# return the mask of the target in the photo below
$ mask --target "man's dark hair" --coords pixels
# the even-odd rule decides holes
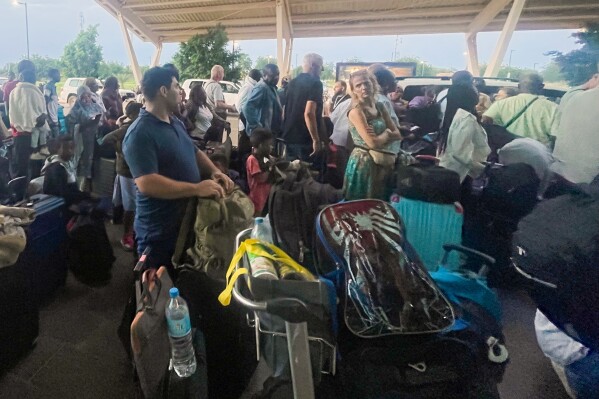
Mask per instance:
[[[469,71],[465,70],[455,72],[452,76],[452,85],[473,85],[473,76]]]
[[[69,143],[74,142],[74,139],[72,135],[68,134],[67,135],[63,135],[53,139],[49,140],[47,144],[50,154],[56,154],[61,147],[65,144]]]
[[[273,140],[273,135],[271,131],[265,128],[258,128],[254,130],[253,130],[250,137],[250,140],[252,147],[256,148],[258,147],[263,143],[269,140]]]
[[[274,72],[278,71],[278,66],[274,64],[266,64],[263,69],[263,75],[267,73],[267,72],[272,73],[276,73]]]
[[[134,114],[139,114],[140,111],[143,105],[141,103],[137,102],[129,102],[125,108],[125,114],[129,117]]]
[[[262,74],[260,70],[256,69],[252,69],[248,74],[249,77],[256,81],[258,81],[262,78]]]
[[[161,87],[165,86],[169,89],[172,83],[172,78],[177,76],[172,69],[161,67],[153,67],[144,73],[142,81],[142,92],[146,100],[151,101],[155,99]]]
[[[59,70],[55,68],[52,68],[48,70],[47,75],[52,79],[59,76],[60,74]]]
[[[180,74],[178,68],[172,63],[167,63],[163,65],[163,69],[164,68],[174,71],[174,75],[178,82],[180,79]]]
[[[34,84],[36,83],[36,75],[35,70],[31,70],[29,69],[20,72],[20,80],[26,82]]]
[[[210,154],[209,159],[214,163],[219,163],[225,167],[228,168],[228,160],[225,154],[219,153],[215,153],[211,155]]]
[[[335,83],[338,83],[345,89],[343,90],[347,90],[347,83],[343,80],[339,80]]]
[[[520,91],[527,93],[539,95],[543,93],[543,86],[544,88],[543,78],[539,74],[533,73],[529,73],[531,74],[526,74],[522,76],[519,80],[519,87]]]
[[[119,84],[118,79],[112,75],[105,80],[104,87],[110,89],[114,89],[116,90]]]
[[[33,62],[29,60],[25,59],[20,61],[17,65],[17,71],[19,74],[27,70],[31,70],[35,72],[36,68]]]
[[[388,88],[390,90],[396,86],[395,79],[395,75],[387,67],[382,64],[372,64],[368,69],[369,72],[373,74],[382,90],[382,94],[388,94],[385,92]]]

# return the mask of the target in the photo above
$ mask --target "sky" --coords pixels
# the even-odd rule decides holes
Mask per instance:
[[[463,34],[417,35],[307,39],[295,39],[292,60],[293,67],[302,59],[303,53],[314,52],[321,54],[327,62],[338,62],[358,57],[363,61],[391,61],[394,55],[416,57],[432,65],[456,69],[464,68],[466,64],[464,53],[466,48]],[[61,56],[65,45],[74,39],[80,30],[82,14],[85,26],[99,24],[99,43],[102,47],[104,59],[129,64],[118,21],[93,0],[28,0],[30,45],[30,53],[57,58]],[[550,31],[523,31],[514,33],[504,61],[507,66],[511,53],[511,66],[542,70],[552,59],[543,54],[552,50],[567,51],[577,48],[569,30]],[[0,26],[0,65],[16,61],[26,55],[25,22],[25,6],[14,6],[11,0],[0,0],[0,14],[2,22]],[[254,60],[259,56],[276,55],[276,40],[239,41],[240,49]],[[478,35],[479,60],[482,64],[489,60],[500,33],[482,33]],[[132,34],[134,47],[140,64],[148,66],[154,49],[153,45],[142,41]],[[178,44],[165,44],[160,62],[168,62],[177,50]]]

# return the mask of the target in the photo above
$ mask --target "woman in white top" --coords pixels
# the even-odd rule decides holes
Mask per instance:
[[[207,95],[202,85],[198,84],[191,89],[189,101],[187,102],[185,116],[187,120],[187,125],[191,136],[197,138],[202,139],[212,124],[213,118],[224,123],[226,122],[214,112],[213,108],[207,103]]]

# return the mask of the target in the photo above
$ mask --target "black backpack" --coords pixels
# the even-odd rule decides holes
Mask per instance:
[[[573,193],[542,202],[527,216],[521,220],[513,239],[513,262],[517,270],[531,281],[529,292],[540,310],[557,326],[578,341],[594,350],[599,350],[599,199],[580,193]]]
[[[397,169],[397,184],[395,192],[401,196],[412,199],[421,201],[437,203],[446,203],[451,204],[460,200],[461,185],[458,173],[440,166],[423,164],[420,163],[406,166],[402,166]]]
[[[485,172],[487,181],[483,191],[481,201],[486,211],[492,214],[499,215],[516,223],[521,218],[531,212],[534,207],[537,203],[537,196],[540,184],[540,181],[533,167],[527,164],[521,163],[517,163],[499,167],[489,166]]]
[[[309,267],[313,266],[313,239],[315,219],[319,210],[322,206],[338,202],[344,197],[341,191],[328,184],[322,184],[313,179],[308,169],[302,166],[297,170],[287,170],[281,173],[277,181],[272,185],[268,201],[268,206],[270,222],[273,233],[274,243],[302,265]]]
[[[115,259],[112,247],[109,240],[104,223],[104,215],[102,212],[95,210],[91,204],[80,204],[79,209],[79,214],[73,217],[67,226],[67,230],[69,238],[69,249],[68,260],[69,268],[76,278],[85,284],[92,285],[101,285],[107,283],[111,277],[111,269]]]

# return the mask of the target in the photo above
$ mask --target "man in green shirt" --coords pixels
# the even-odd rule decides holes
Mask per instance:
[[[542,78],[537,74],[527,74],[522,77],[519,84],[520,94],[494,103],[483,115],[483,122],[488,123],[493,123],[504,127],[513,134],[534,139],[544,144],[549,144],[552,125],[557,109],[556,104],[542,97],[542,91],[544,87]]]

